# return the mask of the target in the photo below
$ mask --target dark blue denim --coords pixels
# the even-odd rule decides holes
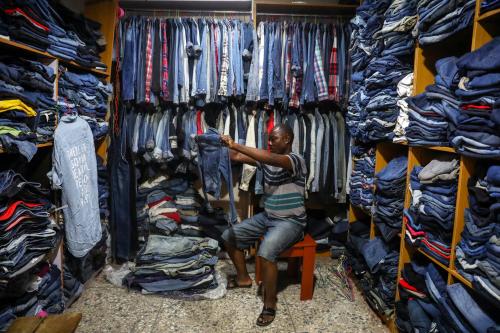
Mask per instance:
[[[230,198],[230,223],[236,223],[238,218],[235,206],[234,199],[232,177],[231,165],[228,148],[223,146],[220,139],[220,134],[214,128],[209,128],[206,133],[196,137],[196,141],[199,149],[198,164],[206,200],[208,194],[213,195],[216,199],[220,199],[221,191],[221,174],[227,184],[227,188]]]

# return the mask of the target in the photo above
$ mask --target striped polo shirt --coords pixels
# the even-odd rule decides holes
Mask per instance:
[[[306,215],[304,199],[307,170],[306,163],[303,157],[295,153],[291,153],[287,156],[291,159],[292,170],[287,170],[279,167],[262,164],[258,166],[262,168],[264,177],[264,199],[265,211],[269,217],[288,220],[298,223],[305,226],[306,222]]]

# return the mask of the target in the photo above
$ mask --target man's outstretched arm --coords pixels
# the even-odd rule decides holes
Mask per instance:
[[[255,166],[255,161],[266,164],[283,168],[288,170],[292,170],[292,164],[290,159],[288,156],[269,152],[266,150],[249,147],[235,143],[233,139],[230,136],[222,135],[221,138],[221,142],[237,154],[231,153],[231,159],[235,161],[239,161],[245,163],[254,164]]]

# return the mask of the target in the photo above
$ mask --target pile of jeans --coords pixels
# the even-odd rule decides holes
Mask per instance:
[[[459,169],[459,161],[455,159],[450,161],[435,159],[424,167],[416,166],[412,171],[410,177],[410,185],[412,202],[409,210],[405,210],[404,215],[404,220],[406,224],[406,241],[421,249],[430,256],[434,258],[445,265],[449,263],[451,249],[450,245],[451,241],[455,211],[457,188],[457,181]]]
[[[463,285],[459,283],[448,285],[442,273],[432,263],[425,265],[412,260],[411,264],[404,265],[399,283],[400,300],[396,304],[396,324],[400,332],[410,333],[415,332],[492,332],[498,330],[498,323],[495,319],[495,312],[487,301],[474,294],[469,293]]]
[[[361,146],[352,146],[351,148],[354,164],[350,180],[350,200],[351,204],[362,209],[371,214],[374,197],[373,193],[374,185],[373,186],[375,169],[375,149],[371,146],[365,145]]]
[[[351,265],[355,274],[360,280],[363,295],[370,306],[381,315],[387,316],[392,315],[396,289],[397,269],[399,258],[399,254],[396,249],[398,244],[384,242],[382,238],[376,238],[369,240],[369,227],[362,222],[356,222],[350,225],[350,233],[347,245]]]
[[[168,295],[176,291],[181,291],[187,294],[199,294],[217,287],[214,267],[217,261],[218,242],[212,239],[193,237],[178,237],[172,236],[150,235],[145,245],[136,258],[136,265],[124,279],[124,284],[131,288],[140,290],[144,294],[157,294]]]
[[[106,135],[108,128],[108,124],[105,120],[109,105],[109,99],[112,92],[112,88],[110,84],[104,84],[95,76],[89,73],[79,74],[72,72],[61,66],[59,67],[62,74],[59,79],[59,89],[58,104],[61,114],[76,113],[89,123],[93,134],[94,138],[98,139]]]
[[[486,168],[480,166],[476,167],[475,175],[470,178],[468,183],[469,195],[469,208],[465,209],[464,216],[465,224],[460,241],[456,248],[457,270],[465,277],[474,283],[477,289],[494,301],[500,294],[500,254],[499,250],[500,237],[500,165],[493,165]],[[496,300],[495,304],[500,305],[500,301]]]
[[[411,55],[414,49],[414,39],[410,33],[416,21],[416,3],[412,1],[366,1],[356,10],[356,15],[351,21],[353,28],[351,39],[350,52],[352,65],[351,88],[347,118],[347,124],[352,137],[364,142],[385,140],[394,138],[393,132],[399,112],[397,104],[398,96],[397,85],[412,69]]]
[[[408,158],[405,156],[392,159],[387,166],[375,175],[375,192],[373,212],[374,220],[382,235],[385,241],[390,241],[400,233],[404,206],[404,201],[407,167]]]
[[[268,101],[269,105],[282,102],[284,106],[298,108],[306,103],[329,100],[344,103],[348,80],[348,67],[347,48],[350,32],[348,24],[322,24],[294,22],[269,22],[261,21],[255,29],[252,24],[234,19],[217,20],[208,18],[160,18],[132,16],[119,22],[120,42],[123,50],[122,61],[122,100],[133,100],[137,103],[143,102],[157,104],[161,101],[170,101],[177,105],[195,101],[198,106],[213,102],[225,102],[231,97],[244,96],[247,101]]]
[[[480,11],[482,15],[483,14],[487,12],[495,9],[500,8],[500,1],[498,0],[483,0],[481,3]]]
[[[473,22],[476,0],[443,1],[441,0],[419,1],[418,12],[418,21],[414,32],[418,37],[418,41],[420,45],[424,46],[437,43],[444,40],[450,36],[471,26]]]
[[[59,58],[69,61],[74,61],[85,67],[103,69],[107,66],[100,61],[99,53],[105,50],[106,42],[100,30],[100,24],[81,15],[73,12],[62,5],[44,0],[37,0],[32,2],[1,1],[2,12],[0,22],[2,35],[8,38],[28,45],[42,51],[46,51]]]
[[[500,157],[500,104],[499,100],[500,92],[500,62],[496,56],[500,51],[500,37],[496,37],[491,41],[473,52],[466,54],[450,65],[452,73],[456,73],[454,79],[459,82],[455,93],[459,100],[460,106],[450,120],[455,125],[450,136],[450,143],[459,153],[477,158],[493,158]]]
[[[103,159],[98,155],[96,155],[98,178],[99,207],[100,211],[101,220],[107,220],[110,214],[108,202],[110,194],[109,181],[109,177],[107,167],[103,165]]]
[[[0,195],[0,263],[0,297],[2,301],[0,307],[0,327],[6,325],[5,317],[13,320],[13,316],[22,316],[29,312],[33,316],[43,309],[57,311],[52,307],[56,301],[52,296],[53,291],[52,284],[53,280],[47,274],[48,270],[46,261],[56,248],[60,237],[59,226],[51,219],[48,211],[53,207],[47,198],[49,192],[41,188],[39,183],[29,182],[20,175],[11,170],[0,172],[0,182],[1,186]],[[60,285],[60,271],[58,280]],[[41,280],[37,278],[36,274],[40,276]]]
[[[0,135],[0,141],[3,147],[9,151],[21,153],[29,162],[36,151],[36,142],[45,142],[52,140],[55,122],[54,114],[55,108],[55,103],[53,99],[55,74],[54,69],[39,62],[31,60],[3,57],[0,63],[0,124],[2,128]]]
[[[434,84],[427,86],[425,92],[416,96],[407,98],[409,118],[409,124],[406,130],[406,136],[410,145],[419,146],[431,145],[436,146],[449,146],[448,134],[451,129],[454,116],[459,109],[458,102],[454,92],[458,84],[457,72],[454,64],[456,61],[456,57],[446,57],[438,60],[435,65],[437,73]]]
[[[396,121],[396,125],[393,131],[394,133],[393,142],[400,143],[407,143],[406,133],[406,129],[409,124],[409,109],[407,101],[407,98],[413,96],[413,85],[414,75],[415,74],[411,73],[400,80],[397,86],[398,97],[397,104],[399,111],[398,117]]]
[[[136,203],[137,215],[138,238],[140,244],[144,244],[149,234],[154,231],[162,235],[170,235],[176,232],[181,221],[181,217],[176,206],[174,199],[176,195],[187,192],[190,187],[190,184],[187,178],[175,177],[170,178],[164,175],[157,175],[157,176],[142,183],[138,186]]]

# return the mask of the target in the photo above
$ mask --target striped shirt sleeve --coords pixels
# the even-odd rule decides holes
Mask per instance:
[[[304,158],[299,155],[295,153],[289,153],[291,154],[287,155],[289,157],[292,164],[292,168],[291,173],[292,171],[292,177],[305,177],[307,174],[307,167]]]

